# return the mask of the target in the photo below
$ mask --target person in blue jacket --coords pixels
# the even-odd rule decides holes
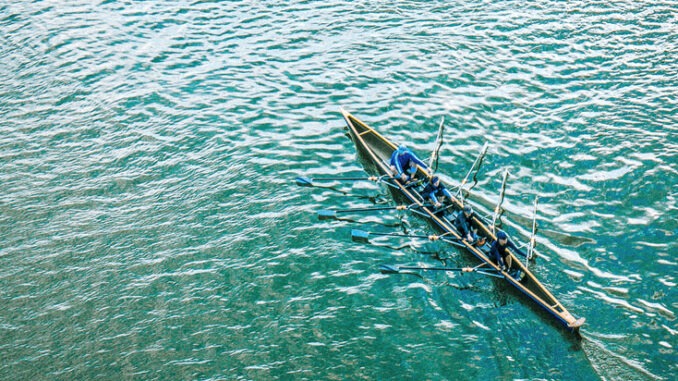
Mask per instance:
[[[434,204],[436,208],[440,208],[442,205],[441,199],[443,201],[450,201],[454,198],[451,194],[440,181],[439,176],[433,176],[425,187],[421,193],[421,195],[426,201],[430,201]],[[439,196],[441,200],[437,200]]]
[[[490,252],[490,257],[495,259],[497,263],[504,272],[508,268],[510,268],[511,262],[510,256],[507,259],[508,253],[507,248],[509,248],[515,252],[520,254],[526,257],[526,254],[516,247],[513,242],[509,241],[508,236],[505,232],[499,231],[497,234],[497,239],[492,245]]]
[[[417,165],[429,171],[427,165],[423,162],[412,152],[405,146],[401,144],[392,154],[390,161],[391,170],[394,176],[398,178],[403,182],[407,183],[415,179],[417,171]]]

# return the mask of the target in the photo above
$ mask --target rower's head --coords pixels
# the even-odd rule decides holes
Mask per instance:
[[[508,240],[508,236],[505,232],[501,231],[500,230],[497,234],[497,238],[500,244],[504,245],[506,244]]]
[[[466,206],[465,204],[463,211],[464,213],[467,217],[473,214],[473,209],[471,205],[467,204]]]
[[[431,184],[433,184],[436,188],[439,185],[440,181],[439,177],[437,176],[433,176],[431,179]]]
[[[397,149],[398,153],[403,153],[409,150],[408,149],[404,144],[401,144]]]

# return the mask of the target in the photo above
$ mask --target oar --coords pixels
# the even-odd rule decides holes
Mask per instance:
[[[503,278],[504,276],[500,274],[488,272],[486,271],[497,271],[493,269],[481,270],[476,267],[451,268],[445,267],[428,267],[406,266],[384,265],[380,265],[379,268],[381,273],[386,274],[397,274],[401,272],[401,270],[414,270],[435,271],[458,272],[473,272],[485,275]]]
[[[536,224],[537,212],[538,196],[536,196],[534,202],[532,231],[529,245],[527,254],[525,267],[527,268],[529,264],[529,260],[531,260],[533,255],[534,248],[536,245]]]
[[[301,177],[297,177],[295,181],[298,186],[306,187],[315,186],[312,181],[375,181],[375,182],[379,180],[379,177],[373,176],[367,177],[335,177],[317,178]]]
[[[420,239],[427,239],[430,241],[435,241],[439,240],[462,248],[467,248],[458,239],[454,238],[445,237],[445,234],[441,235],[413,235],[398,233],[390,233],[370,232],[357,229],[352,229],[351,234],[353,242],[357,242],[368,243],[370,235],[379,236],[387,236],[407,238]]]
[[[338,210],[319,210],[318,215],[319,219],[323,219],[336,218],[337,213],[365,212],[375,211],[390,210],[407,210],[410,206],[402,205],[398,205],[396,206],[370,207],[362,208],[357,208]]]
[[[331,190],[342,194],[346,196],[354,197],[362,199],[366,199],[374,202],[382,196],[378,194],[373,196],[369,195],[365,195],[349,193],[345,191],[334,186],[322,185],[314,184],[313,179],[306,177],[298,177],[295,179],[297,186],[303,187],[314,187]],[[367,180],[376,182],[382,179],[374,176],[369,177],[352,177],[332,178],[314,179],[320,181],[356,181]]]
[[[404,238],[419,238],[423,239],[436,240],[432,238],[438,236],[415,235],[411,235],[399,233],[393,233],[371,232],[365,231],[357,229],[352,229],[351,232],[352,240],[359,242],[367,242],[370,235],[379,236],[406,237]]]
[[[452,238],[451,239],[445,238],[441,238],[442,241],[461,248],[467,248],[465,245],[460,242],[461,241],[460,239]]]
[[[436,140],[436,144],[431,156],[428,167],[432,169],[432,172],[436,172],[438,167],[439,152],[443,143],[444,118],[443,116],[440,124]]]
[[[485,143],[481,149],[479,155],[474,162],[469,171],[459,186],[455,196],[459,197],[462,193],[462,190],[468,179],[471,174],[476,166],[482,159],[485,155],[489,146],[489,142],[485,142]]]
[[[380,236],[389,236],[411,238],[417,239],[418,238],[429,238],[428,236],[420,235],[411,235],[396,233],[373,233],[356,229],[352,229],[351,232],[352,240],[355,242],[370,244],[369,239],[370,234]],[[408,242],[404,244],[399,246],[393,246],[380,244],[376,246],[388,248],[392,250],[401,250],[405,248],[409,248],[416,252],[420,254],[431,255],[438,255],[437,251],[422,251],[414,247],[413,242]]]
[[[504,173],[502,183],[499,199],[497,205],[494,210],[494,214],[492,222],[492,230],[493,234],[496,234],[496,222],[499,216],[501,209],[501,204],[503,203],[505,192],[507,177],[508,179],[509,173],[507,169]]]

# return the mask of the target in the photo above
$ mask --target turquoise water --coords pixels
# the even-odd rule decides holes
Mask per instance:
[[[0,234],[0,380],[136,379],[267,380],[367,379],[390,380],[522,379],[615,380],[675,379],[678,374],[676,309],[677,158],[678,8],[674,2],[430,2],[426,1],[286,2],[33,2],[0,4]],[[411,216],[388,213],[349,216],[358,222],[317,220],[318,209],[372,205],[367,200],[326,189],[296,187],[296,176],[362,176],[352,143],[344,136],[341,106],[397,142],[406,142],[423,157],[429,156],[441,118],[446,127],[439,170],[451,184],[458,184],[487,140],[491,145],[470,196],[481,211],[490,212],[497,201],[503,170],[510,170],[501,225],[520,241],[526,243],[534,197],[539,195],[539,257],[532,270],[573,314],[588,318],[578,341],[528,301],[489,279],[460,274],[385,275],[378,272],[379,264],[440,265],[430,251],[454,264],[468,264],[467,254],[438,244],[384,238],[367,245],[351,242],[350,229],[398,231],[378,224],[405,220],[415,234],[431,232],[424,222]],[[333,184],[352,194],[375,195],[385,190],[367,182]]]

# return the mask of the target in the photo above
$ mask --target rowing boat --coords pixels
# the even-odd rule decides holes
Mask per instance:
[[[463,207],[468,201],[455,198],[444,213],[424,201],[418,187],[403,183],[392,176],[389,163],[392,153],[398,146],[348,112],[342,109],[342,114],[347,126],[349,136],[356,146],[358,155],[362,160],[366,170],[387,184],[395,200],[399,202],[403,201],[409,204],[407,208],[425,219],[445,236],[449,242],[453,242],[462,247],[482,262],[477,267],[483,267],[487,273],[493,273],[538,304],[542,308],[576,334],[584,323],[585,318],[575,318],[565,307],[536,277],[517,257],[516,253],[510,252],[511,267],[503,271],[489,256],[490,243],[496,240],[494,225],[490,227],[490,223],[483,218],[477,216],[472,219],[479,236],[486,237],[486,244],[477,246],[463,238],[453,225],[453,216],[457,213],[461,213]],[[428,178],[432,175],[423,168],[419,167],[417,177]]]

